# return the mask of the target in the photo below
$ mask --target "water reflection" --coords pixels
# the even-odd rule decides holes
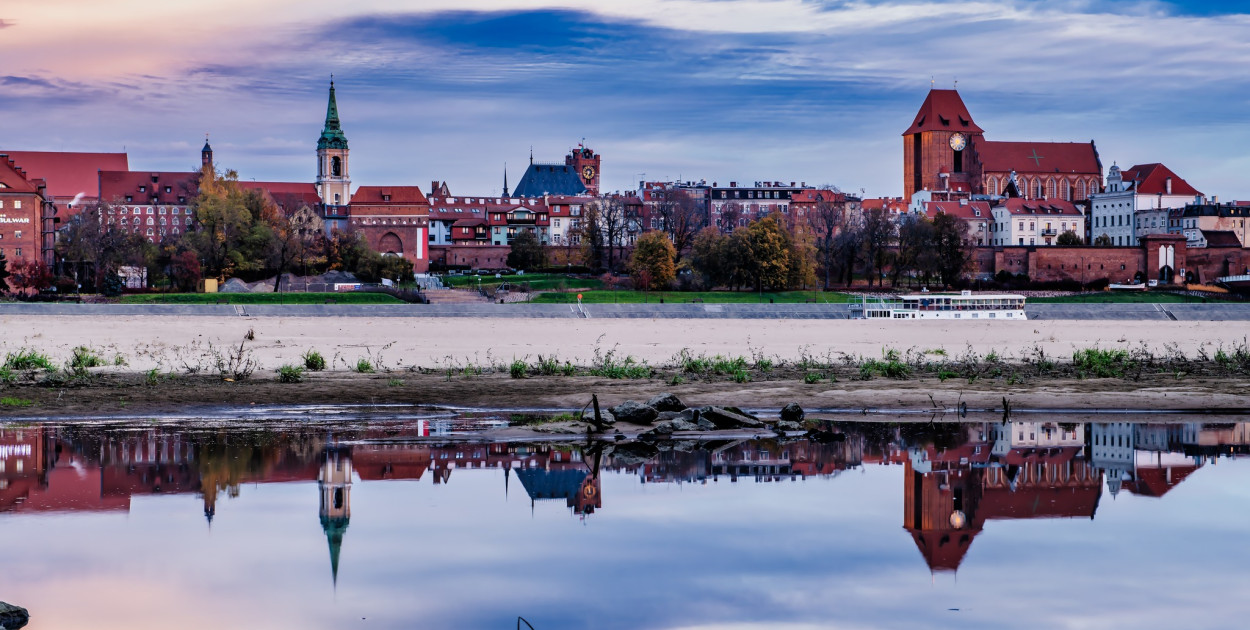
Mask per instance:
[[[900,522],[932,573],[958,571],[989,522],[1028,519],[1093,519],[1122,493],[1151,498],[1163,498],[1202,467],[1250,453],[1250,423],[1212,424],[1065,423],[1039,422],[920,424],[829,423],[826,433],[798,440],[735,440],[568,444],[549,443],[439,444],[412,440],[429,435],[422,425],[400,424],[352,427],[200,427],[194,424],[33,425],[0,429],[0,525],[17,514],[77,514],[129,512],[137,496],[193,495],[202,506],[205,529],[228,517],[223,505],[265,484],[316,483],[317,494],[307,493],[307,520],[316,512],[329,555],[323,584],[340,587],[340,563],[351,554],[353,487],[400,479],[453,489],[460,475],[492,470],[500,491],[492,497],[477,484],[465,485],[466,500],[490,503],[524,497],[531,513],[561,506],[573,518],[626,522],[645,507],[648,495],[635,496],[620,482],[605,487],[604,475],[631,481],[637,489],[750,483],[775,484],[778,490],[805,479],[834,479],[851,471],[892,470],[902,474],[892,526]],[[371,524],[391,517],[376,504],[354,516]],[[426,517],[455,521],[457,511],[445,509]],[[806,493],[814,501],[829,501],[831,495]],[[794,506],[779,503],[774,509],[783,514]]]

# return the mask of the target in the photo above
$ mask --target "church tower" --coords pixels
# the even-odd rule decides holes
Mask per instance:
[[[202,158],[202,168],[211,168],[213,165],[213,152],[209,142],[208,136],[206,134],[206,140],[201,152]]]
[[[352,481],[352,459],[350,450],[336,447],[328,447],[325,453],[318,479],[318,485],[320,492],[320,521],[328,542],[333,580],[336,585],[340,552],[344,536],[350,522],[350,496]]]
[[[978,180],[979,166],[976,162],[974,146],[983,139],[983,130],[974,123],[957,90],[931,89],[910,127],[904,133],[904,200],[910,203],[913,194],[921,189],[934,191],[960,189],[980,192],[972,183]]]
[[[317,189],[323,203],[330,206],[347,206],[350,201],[349,152],[347,140],[341,128],[337,106],[333,80],[331,79],[325,124],[317,145],[318,166]]]

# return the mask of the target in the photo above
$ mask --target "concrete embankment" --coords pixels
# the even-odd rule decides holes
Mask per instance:
[[[266,317],[407,317],[627,319],[847,319],[851,308],[846,304],[591,304],[582,306],[553,304],[446,304],[424,305],[395,304],[379,305],[228,305],[224,304],[202,305],[151,304],[147,305],[0,303],[0,315],[64,316],[165,316]],[[1250,303],[1186,303],[1182,304],[1028,304],[1025,310],[1030,320],[1245,321],[1250,321]]]

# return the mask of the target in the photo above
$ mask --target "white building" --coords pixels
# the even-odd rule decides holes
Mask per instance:
[[[1057,199],[1029,200],[1018,198],[1008,198],[998,202],[992,210],[993,219],[990,225],[990,244],[1004,246],[1055,245],[1059,235],[1070,231],[1083,238],[1085,231],[1085,218],[1081,211],[1070,202]]]
[[[1181,208],[1202,198],[1202,194],[1164,165],[1154,163],[1134,166],[1123,171],[1113,164],[1109,172],[1105,192],[1091,195],[1091,240],[1096,241],[1104,235],[1110,238],[1112,246],[1137,246],[1144,235],[1168,233],[1168,209]]]

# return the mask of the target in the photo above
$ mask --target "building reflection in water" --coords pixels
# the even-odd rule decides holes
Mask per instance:
[[[18,512],[128,511],[134,495],[198,494],[208,526],[217,518],[220,497],[238,497],[244,484],[299,482],[318,484],[320,522],[328,543],[332,581],[336,583],[344,542],[350,524],[352,483],[429,478],[432,485],[449,485],[456,470],[501,470],[505,496],[517,481],[534,508],[561,500],[572,515],[584,519],[603,509],[601,470],[638,476],[639,483],[778,482],[832,476],[868,465],[903,466],[903,524],[932,571],[956,571],[987,522],[1031,518],[1095,518],[1105,483],[1112,500],[1122,492],[1160,498],[1205,464],[1250,453],[1250,424],[1178,424],[1013,422],[997,423],[888,425],[879,423],[833,423],[820,440],[758,440],[675,442],[628,456],[603,443],[591,446],[507,443],[438,445],[404,440],[429,435],[424,424],[373,426],[363,429],[287,426],[261,429],[182,426],[36,426],[0,429],[0,514]]]

